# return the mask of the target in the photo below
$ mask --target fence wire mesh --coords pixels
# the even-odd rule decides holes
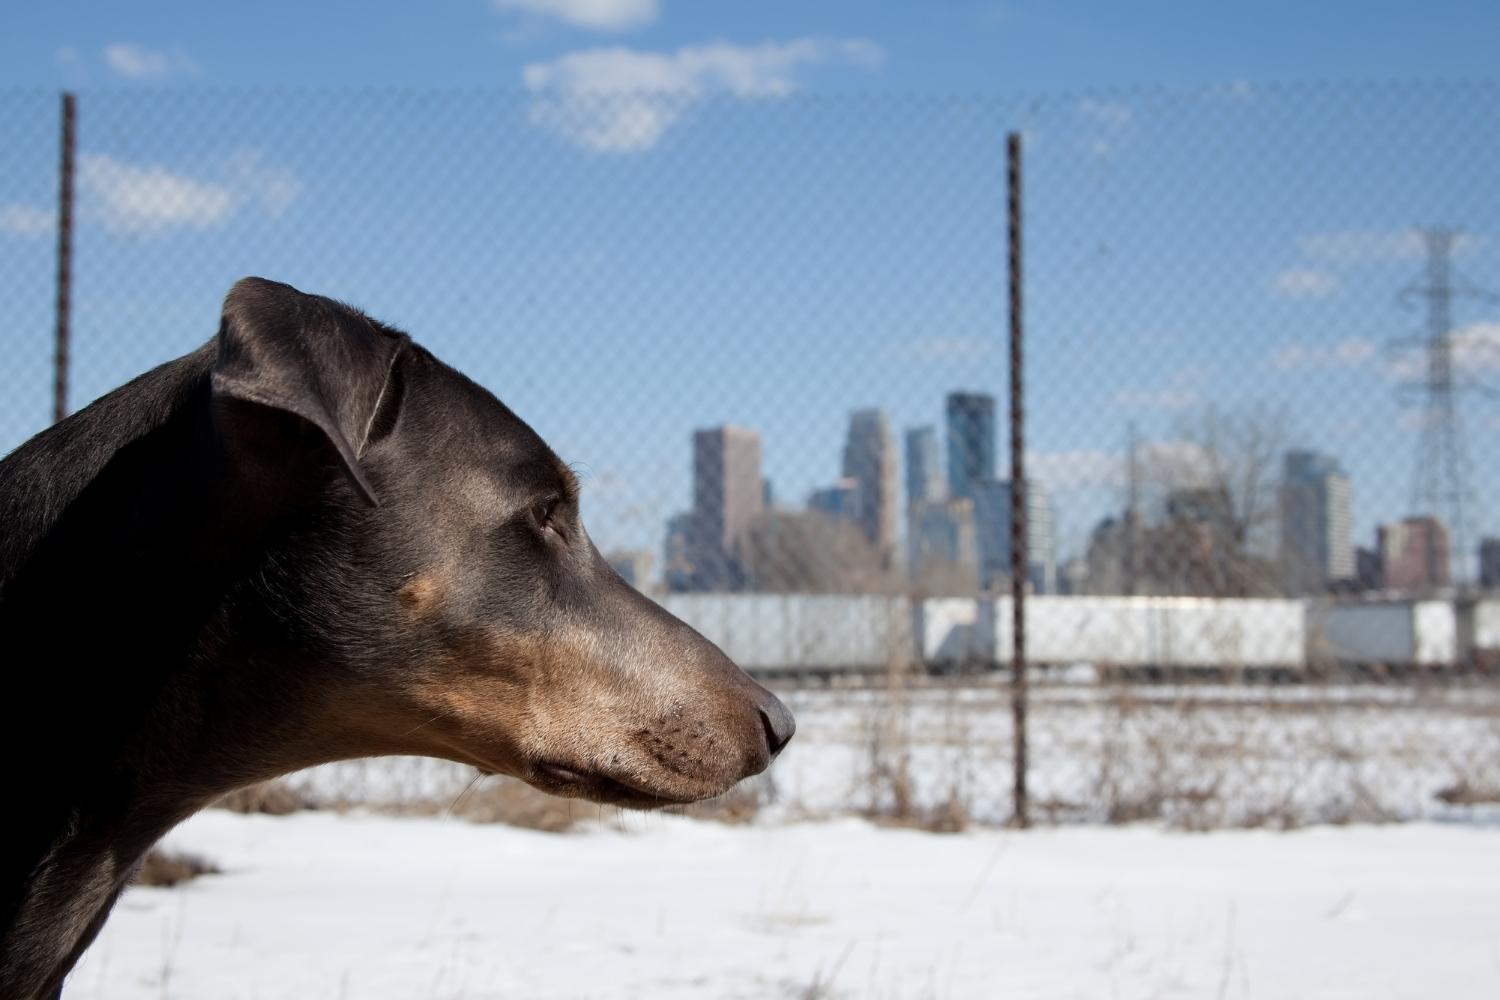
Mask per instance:
[[[1488,672],[1500,647],[1500,548],[1493,441],[1500,426],[1500,201],[1500,86],[1219,86],[1195,93],[1117,93],[1025,99],[579,92],[541,82],[533,93],[80,93],[70,403],[75,408],[213,336],[224,291],[243,274],[261,274],[360,305],[489,387],[579,469],[590,533],[618,570],[757,672],[795,686],[802,736],[774,773],[779,800],[808,812],[855,808],[936,824],[1010,820],[1011,483],[1007,479],[1006,133],[1023,136],[1027,380],[1026,623],[1032,666],[1029,777],[1036,819],[1166,820],[1196,826],[1415,816],[1500,798],[1500,703]],[[0,451],[42,429],[52,412],[59,111],[54,93],[0,94],[0,300],[5,312]]]

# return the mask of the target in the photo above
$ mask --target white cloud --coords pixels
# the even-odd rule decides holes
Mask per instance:
[[[1125,463],[1119,455],[1093,449],[1079,449],[1059,452],[1028,452],[1026,456],[1027,478],[1037,480],[1050,491],[1062,491],[1095,487],[1115,487],[1123,484]]]
[[[1122,488],[1128,485],[1129,463],[1126,454],[1092,449],[1079,449],[1059,452],[1027,452],[1027,478],[1034,478],[1053,491],[1095,488]],[[1191,442],[1170,440],[1139,443],[1136,456],[1138,474],[1141,478],[1190,485],[1206,480],[1211,463],[1202,446]]]
[[[300,194],[300,184],[290,171],[265,164],[257,151],[242,151],[229,157],[220,171],[222,178],[213,180],[190,177],[156,165],[131,164],[103,154],[82,154],[78,166],[81,217],[99,224],[112,234],[126,236],[153,236],[177,228],[205,230],[225,224],[244,205],[254,205],[271,218],[279,217]]]
[[[1469,375],[1487,375],[1500,373],[1500,322],[1484,322],[1457,329],[1452,335],[1453,362],[1456,370]]]
[[[784,97],[797,89],[799,73],[809,66],[838,62],[869,68],[880,65],[885,55],[878,45],[861,39],[831,40],[806,38],[743,47],[724,43],[685,47],[671,53],[647,52],[620,47],[577,51],[548,62],[531,63],[523,69],[523,85],[532,95],[530,120],[594,152],[630,153],[651,149],[694,106],[718,92],[746,100]]]
[[[1139,479],[1143,481],[1165,484],[1173,488],[1198,488],[1216,485],[1222,477],[1214,472],[1222,466],[1222,461],[1216,461],[1214,454],[1202,444],[1191,441],[1176,440],[1144,444],[1139,450],[1137,463]]]
[[[1085,98],[1079,102],[1078,111],[1080,115],[1099,124],[1115,128],[1122,128],[1132,123],[1133,111],[1129,106],[1121,102],[1104,101],[1090,98]]]
[[[1133,126],[1134,117],[1132,107],[1121,102],[1086,98],[1077,103],[1077,113],[1091,125],[1092,133],[1084,142],[1084,148],[1095,157],[1108,158],[1119,150],[1128,138]]]
[[[162,167],[132,165],[102,154],[84,154],[79,158],[78,179],[81,192],[104,227],[115,234],[149,234],[176,227],[205,229],[224,223],[234,211],[235,198],[227,187],[174,174]]]
[[[617,32],[642,27],[655,21],[659,15],[658,0],[491,0],[496,9],[558,19],[575,27],[591,30]]]
[[[1293,268],[1281,272],[1274,277],[1270,284],[1271,290],[1277,297],[1295,299],[1316,299],[1329,297],[1339,291],[1340,283],[1336,276],[1324,271],[1306,268]]]
[[[182,49],[156,50],[129,43],[118,42],[107,45],[103,51],[105,63],[114,74],[132,80],[156,79],[179,73],[192,74],[198,72],[198,65]]]
[[[0,232],[22,236],[41,236],[52,232],[55,225],[55,214],[39,207],[21,203],[0,204]]]
[[[1492,378],[1500,374],[1500,320],[1473,324],[1453,330],[1449,336],[1450,358],[1453,374],[1461,379]],[[1428,358],[1424,350],[1413,348],[1392,359],[1386,373],[1394,379],[1411,380],[1426,378]]]
[[[1187,410],[1199,404],[1203,398],[1201,388],[1212,373],[1206,366],[1190,365],[1176,369],[1168,374],[1163,385],[1151,388],[1129,388],[1116,391],[1113,397],[1115,405],[1124,409],[1165,411],[1169,412]]]
[[[1417,230],[1345,230],[1304,235],[1297,242],[1302,253],[1312,259],[1335,264],[1355,264],[1391,261],[1416,260],[1426,256],[1426,243]],[[1474,234],[1458,234],[1453,249],[1456,254],[1468,253],[1478,248],[1482,241]]]
[[[266,164],[261,152],[256,150],[243,150],[230,157],[228,170],[232,191],[238,200],[254,200],[270,218],[279,218],[301,193],[301,183],[290,170]]]
[[[1115,404],[1121,408],[1143,410],[1180,411],[1188,409],[1198,404],[1202,397],[1196,390],[1188,388],[1166,387],[1151,389],[1126,389],[1117,391],[1113,397]]]
[[[1281,371],[1333,369],[1357,367],[1364,364],[1377,354],[1378,348],[1374,342],[1366,338],[1345,338],[1332,346],[1291,344],[1283,347],[1274,352],[1271,359],[1272,366]]]

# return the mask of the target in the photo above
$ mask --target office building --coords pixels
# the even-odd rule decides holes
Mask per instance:
[[[978,581],[978,546],[975,528],[973,500],[961,498],[920,502],[912,507],[910,524],[911,538],[911,578],[918,585],[940,584],[947,590],[973,591]],[[953,586],[960,581],[961,589]]]
[[[979,583],[983,590],[1002,588],[1010,578],[1012,566],[1011,527],[1011,481],[990,479],[977,482],[970,487],[974,503],[974,515],[979,557]],[[1045,490],[1032,480],[1025,487],[1026,549],[1027,578],[1034,594],[1056,593],[1056,560],[1051,505]]]
[[[949,495],[954,498],[972,497],[974,484],[994,479],[996,466],[995,401],[991,395],[975,393],[952,393],[946,399]]]
[[[764,509],[765,493],[761,469],[761,443],[757,431],[732,426],[695,431],[693,441],[693,460],[694,537],[690,541],[691,560],[698,575],[699,589],[736,589],[745,583],[736,555],[737,544]]]
[[[1295,595],[1317,594],[1357,576],[1352,533],[1352,491],[1349,478],[1332,457],[1311,451],[1297,450],[1285,454],[1278,500],[1280,532],[1280,555],[1287,593]]]
[[[1378,540],[1383,586],[1388,589],[1417,591],[1446,586],[1450,583],[1450,552],[1447,528],[1434,516],[1409,517],[1396,524],[1379,525]]]
[[[898,505],[897,452],[884,410],[865,409],[852,412],[843,457],[843,476],[857,483],[857,496],[854,520],[885,563],[889,565],[894,552],[897,530]]]
[[[943,499],[946,493],[942,464],[942,455],[936,428],[931,425],[906,429],[905,435],[905,474],[908,506],[913,507],[918,504]]]

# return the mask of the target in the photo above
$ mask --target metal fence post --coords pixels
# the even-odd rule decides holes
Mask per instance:
[[[56,303],[53,421],[60,421],[68,415],[69,334],[70,318],[72,239],[76,126],[76,96],[70,92],[63,92],[61,103],[61,137],[60,142]]]
[[[1027,574],[1027,516],[1025,467],[1022,294],[1021,172],[1021,135],[1012,131],[1007,138],[1010,387],[1010,440],[1011,462],[1010,519],[1012,611],[1013,617],[1011,683],[1014,770],[1013,781],[1013,821],[1017,826],[1029,826],[1027,783],[1027,680],[1025,644],[1025,603]]]

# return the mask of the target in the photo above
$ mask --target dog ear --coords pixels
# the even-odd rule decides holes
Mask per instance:
[[[359,467],[359,459],[371,436],[371,430],[392,379],[393,366],[407,338],[379,327],[357,311],[327,298],[305,294],[286,284],[252,277],[237,281],[225,299],[211,381],[214,398],[244,401],[294,415],[315,427],[327,439],[355,491],[372,507],[379,503]]]

